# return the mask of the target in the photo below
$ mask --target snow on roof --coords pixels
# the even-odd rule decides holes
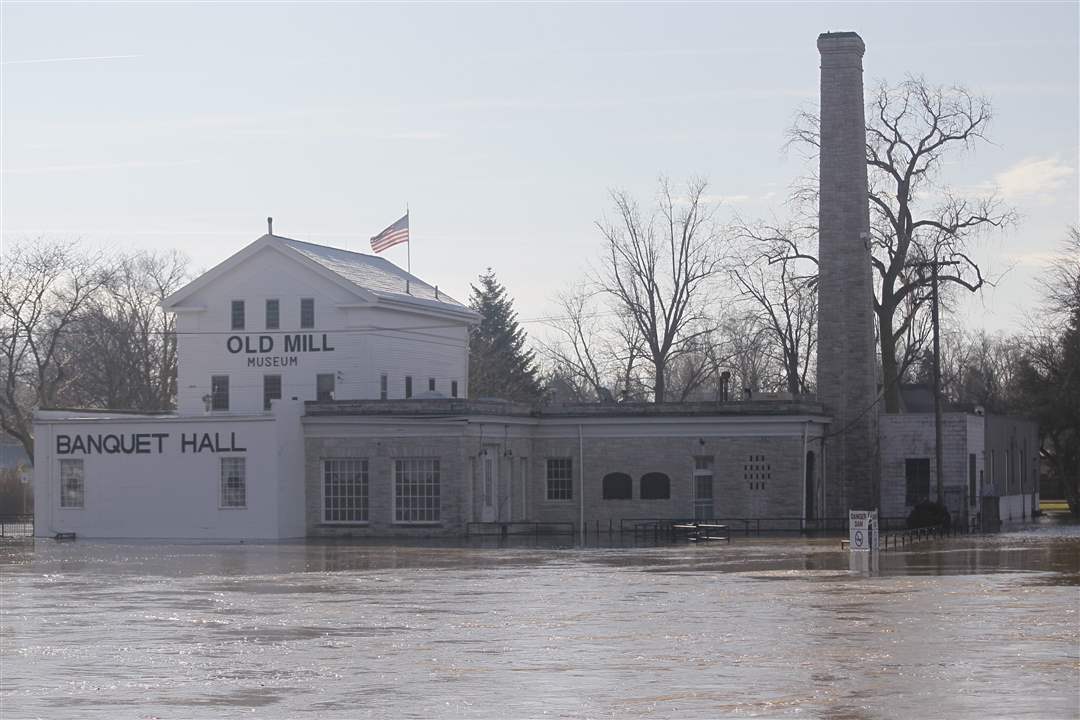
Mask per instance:
[[[465,307],[462,303],[407,272],[384,258],[306,242],[280,236],[275,236],[284,244],[349,281],[378,295],[420,299],[438,302],[457,307]],[[405,286],[408,280],[408,294]]]

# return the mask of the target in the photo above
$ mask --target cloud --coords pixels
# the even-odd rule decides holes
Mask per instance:
[[[78,57],[66,57],[14,60],[4,61],[0,62],[0,65],[18,65],[69,62],[88,61],[122,59],[126,59],[142,57],[143,55],[133,54],[131,55],[84,56]]]
[[[994,176],[995,183],[1001,195],[1006,199],[1011,200],[1036,195],[1045,195],[1060,189],[1068,178],[1074,174],[1075,169],[1060,162],[1056,157],[1041,159],[1033,158],[1026,159]]]
[[[721,194],[716,195],[708,195],[701,197],[705,202],[721,204],[737,204],[747,202],[753,200],[753,196],[746,194],[733,194],[729,195]]]
[[[15,168],[4,168],[1,172],[5,175],[29,175],[106,170],[175,167],[197,164],[198,160],[188,159],[187,160],[165,161],[144,161],[138,160],[91,164],[76,164]]]
[[[446,133],[438,131],[404,131],[400,132],[395,132],[379,136],[379,139],[392,140],[421,141],[438,140],[448,137]]]

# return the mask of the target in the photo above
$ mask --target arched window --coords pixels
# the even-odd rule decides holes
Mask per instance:
[[[670,499],[670,479],[666,474],[657,472],[650,472],[641,477],[640,496],[642,500]]]
[[[633,494],[632,489],[632,478],[628,474],[617,472],[607,474],[603,478],[602,485],[603,499],[607,500],[618,499],[632,499]]]

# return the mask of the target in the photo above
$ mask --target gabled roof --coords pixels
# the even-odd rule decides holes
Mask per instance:
[[[363,302],[381,301],[467,316],[475,320],[476,313],[460,302],[383,258],[315,244],[275,235],[266,234],[194,280],[165,299],[162,304],[166,310],[172,310],[186,299],[263,248],[272,248],[352,291]]]

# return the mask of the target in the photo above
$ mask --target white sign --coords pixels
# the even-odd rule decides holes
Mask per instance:
[[[877,510],[869,511],[857,511],[851,510],[849,514],[849,547],[851,551],[864,551],[877,550],[879,546],[878,542],[879,530],[878,515]]]

